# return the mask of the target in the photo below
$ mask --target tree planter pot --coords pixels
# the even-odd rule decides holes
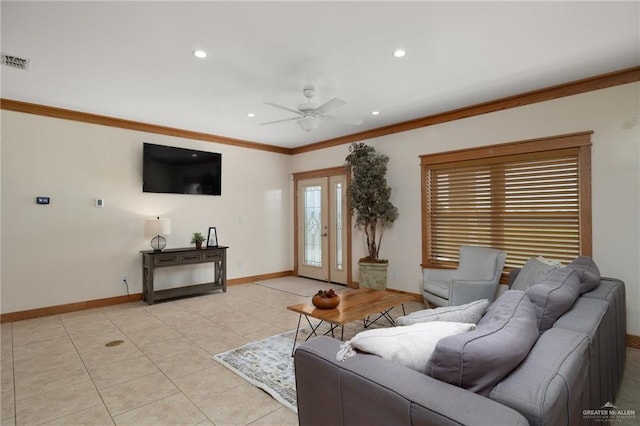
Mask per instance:
[[[387,283],[387,277],[388,261],[382,262],[372,262],[359,261],[359,284],[360,288],[369,288],[377,290],[385,290]]]

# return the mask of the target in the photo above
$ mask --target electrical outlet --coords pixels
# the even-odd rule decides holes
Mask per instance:
[[[124,274],[122,276],[122,281],[126,283],[127,281],[127,276],[128,275]]]

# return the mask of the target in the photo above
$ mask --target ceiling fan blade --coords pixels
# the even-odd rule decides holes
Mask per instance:
[[[296,110],[283,106],[274,103],[268,102],[264,102],[264,104],[268,105],[281,109],[294,113],[299,115],[303,115],[304,114],[297,110]]]
[[[326,121],[340,122],[342,123],[354,125],[359,125],[363,124],[364,121],[361,119],[346,117],[340,117],[328,115],[324,115],[317,117],[321,120]]]
[[[289,121],[295,120],[299,120],[301,118],[299,117],[293,117],[291,118],[290,118],[278,120],[268,122],[260,123],[260,125],[267,125],[279,123]]]
[[[330,100],[319,106],[313,110],[312,114],[316,115],[320,114],[324,114],[324,113],[336,108],[340,107],[346,104],[346,102],[341,99],[337,98],[334,98]]]

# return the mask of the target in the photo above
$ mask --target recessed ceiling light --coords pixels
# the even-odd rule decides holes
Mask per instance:
[[[406,55],[406,51],[403,49],[398,49],[393,52],[393,56],[397,58],[401,58],[405,56]]]
[[[201,50],[195,50],[194,52],[193,50],[193,55],[197,57],[198,58],[205,58],[207,57],[207,53],[205,51]]]
[[[247,117],[252,118],[256,117],[255,116],[255,114],[250,112],[251,113],[247,113]]]
[[[380,112],[376,110],[377,111],[372,111],[371,114],[372,115],[376,116],[380,114]]]

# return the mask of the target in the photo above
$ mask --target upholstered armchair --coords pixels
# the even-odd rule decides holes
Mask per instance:
[[[476,300],[487,299],[492,302],[495,296],[507,254],[497,249],[473,246],[461,246],[460,251],[458,269],[423,269],[424,301],[439,306],[453,306],[465,304]]]

